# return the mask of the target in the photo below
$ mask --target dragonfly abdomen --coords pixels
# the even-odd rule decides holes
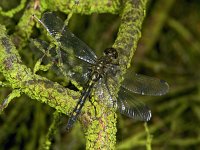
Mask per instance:
[[[89,80],[88,87],[85,91],[83,91],[82,95],[79,100],[70,117],[68,121],[66,129],[68,130],[71,129],[71,128],[76,120],[77,120],[77,118],[81,111],[83,106],[84,106],[85,102],[87,98],[90,94],[93,87],[95,83],[92,79],[90,82]]]

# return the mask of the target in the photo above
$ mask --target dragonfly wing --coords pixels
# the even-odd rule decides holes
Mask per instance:
[[[91,48],[90,48],[82,41],[78,38],[72,33],[68,30],[63,21],[57,16],[53,13],[51,12],[48,12],[44,13],[41,19],[41,22],[45,28],[50,34],[51,36],[55,38],[62,48],[66,53],[74,55],[78,58],[89,63],[94,64],[97,58],[97,57]]]
[[[132,75],[124,79],[123,83],[122,84],[123,87],[135,93],[144,95],[157,96],[163,95],[167,93],[169,89],[169,86],[167,82],[166,81],[151,77],[139,74],[136,74],[132,73]]]
[[[89,73],[88,68],[89,64],[88,63],[76,58],[75,59],[70,57],[70,55],[68,55],[61,49],[56,49],[56,47],[51,47],[50,44],[45,41],[38,39],[35,39],[31,40],[31,47],[34,51],[37,49],[39,49],[43,54],[47,54],[43,57],[42,61],[45,65],[46,64],[52,63],[52,70],[56,72],[59,75],[61,75],[69,77],[77,82],[82,86],[87,82]]]
[[[106,84],[105,80],[103,79],[105,78],[101,78],[96,84],[94,90],[95,88],[95,96],[97,96],[97,99],[101,101],[101,103],[102,103],[108,107],[113,108],[111,107],[115,107],[116,103],[116,100],[113,99],[115,98],[111,96],[111,93],[107,85]]]
[[[84,86],[88,80],[90,72],[88,68],[89,68],[89,64],[86,62],[76,58],[74,60],[74,57],[70,57],[70,55],[67,55],[61,48],[60,52],[60,56],[62,57],[57,57],[56,61],[54,61],[54,63],[53,67],[54,71],[58,71],[56,70],[60,71],[56,73],[60,74],[59,73],[65,76],[67,76],[71,78],[71,79],[76,81],[79,85]]]
[[[119,90],[118,95],[117,106],[120,112],[121,113],[131,118],[138,120],[145,121],[149,121],[151,117],[151,112],[149,108],[142,102],[137,100],[133,95],[135,93],[133,93],[130,91],[129,91],[123,87],[120,87],[120,92]]]

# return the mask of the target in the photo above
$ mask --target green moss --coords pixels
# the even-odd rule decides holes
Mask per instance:
[[[124,73],[126,69],[130,64],[130,61],[136,49],[137,42],[141,35],[140,31],[142,22],[144,18],[144,10],[146,6],[146,1],[139,1],[136,3],[126,0],[122,5],[121,1],[109,1],[105,0],[101,1],[89,1],[82,1],[76,6],[73,1],[40,1],[41,3],[40,7],[35,8],[36,3],[32,0],[29,4],[29,7],[25,10],[16,28],[17,30],[12,36],[13,40],[18,47],[18,49],[23,49],[27,44],[27,42],[31,35],[34,22],[31,18],[31,15],[34,14],[39,17],[42,13],[48,9],[57,10],[61,10],[62,12],[73,13],[90,14],[95,12],[100,13],[111,13],[115,14],[121,12],[121,23],[117,38],[113,46],[117,49],[120,55],[120,66]],[[6,34],[6,29],[2,26],[0,26],[0,41],[1,39],[0,50],[0,64],[1,62],[0,70],[5,77],[6,80],[11,83],[11,87],[14,89],[18,89],[30,97],[48,105],[54,108],[59,112],[66,114],[69,114],[77,102],[73,101],[79,99],[80,93],[65,88],[60,85],[45,78],[35,74],[26,66],[22,64],[22,61],[17,51],[9,38]],[[98,101],[96,98],[93,105],[87,102],[80,117],[81,124],[84,125],[86,140],[86,149],[115,149],[116,139],[116,116],[115,109],[110,109],[102,102],[107,100]],[[117,96],[117,89],[121,85],[118,83],[118,87],[112,88],[113,90],[112,94]],[[118,76],[119,81],[123,80],[120,73]],[[50,143],[47,139],[46,144],[48,148]],[[36,71],[41,69],[36,64]],[[5,40],[7,40],[6,44],[1,42]],[[105,99],[109,96],[105,95]]]

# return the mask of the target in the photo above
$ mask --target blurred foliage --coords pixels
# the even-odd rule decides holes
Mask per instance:
[[[195,150],[200,149],[200,53],[200,2],[197,0],[179,0],[175,1],[151,0],[148,7],[146,19],[143,26],[143,33],[133,60],[132,64],[137,72],[151,76],[155,76],[166,80],[170,86],[170,91],[166,96],[158,97],[138,97],[150,106],[153,115],[152,120],[148,122],[149,131],[152,139],[151,143],[154,150],[166,149],[175,150],[175,149],[186,150],[190,149]],[[48,106],[33,100],[25,96],[13,100],[0,116],[0,149],[29,149],[27,150],[36,149],[42,145],[54,116],[53,114],[54,110]],[[91,47],[96,50],[97,55],[101,55],[103,49],[112,45],[116,36],[120,22],[119,17],[111,14],[93,14],[89,16],[77,14],[73,15],[69,23],[69,28],[81,39]],[[145,128],[142,122],[138,122],[120,115],[118,118],[117,149],[145,149],[146,141],[146,136]],[[77,122],[72,132],[68,133],[64,132],[63,127],[67,120],[66,116],[60,116],[59,130],[54,137],[51,137],[53,141],[52,149],[84,149],[84,137]],[[6,25],[10,35],[15,30],[13,29],[23,13],[23,9],[12,18],[4,17],[0,15],[0,23]],[[25,64],[33,69],[36,59],[30,51],[28,47],[24,47],[20,52]],[[6,0],[1,0],[0,5],[5,11],[17,6],[20,0],[12,0],[12,3]],[[10,92],[10,89],[4,88],[0,88],[0,97],[1,103]],[[42,32],[35,28],[32,37],[37,37]],[[54,80],[58,81],[61,79],[54,76]],[[0,76],[2,82],[4,77]],[[61,13],[65,18],[65,15]]]

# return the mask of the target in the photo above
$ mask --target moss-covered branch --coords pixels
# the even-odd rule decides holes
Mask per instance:
[[[118,13],[120,10],[121,23],[117,38],[113,46],[118,50],[120,58],[120,66],[124,74],[129,65],[137,46],[137,43],[141,35],[141,26],[145,15],[145,11],[147,0],[127,0],[120,4],[118,0],[114,1],[107,0],[103,1],[80,1],[77,7],[74,5],[74,1],[50,1],[48,2],[41,0],[37,8],[34,2],[36,1],[31,1],[29,6],[25,11],[20,22],[19,22],[17,27],[19,30],[14,34],[13,38],[16,45],[20,45],[20,49],[23,47],[21,43],[27,44],[26,42],[30,36],[33,23],[31,19],[31,14],[36,13],[40,14],[48,9],[55,10],[59,10],[67,13],[71,12],[85,14],[90,14],[95,12],[102,13],[106,12],[111,13]],[[81,94],[65,88],[58,84],[35,74],[23,64],[17,51],[9,38],[6,34],[6,29],[2,26],[0,26],[0,65],[1,63],[0,70],[10,84],[13,89],[18,89],[32,98],[45,103],[54,108],[60,112],[69,114],[75,106],[76,102],[74,99],[78,99]],[[83,112],[80,119],[82,124],[85,128],[86,144],[87,149],[114,149],[116,142],[116,115],[114,110],[106,108],[105,106],[94,103],[95,108],[88,104],[84,107]]]
[[[0,25],[0,64],[1,64],[0,68],[0,72],[2,72],[5,78],[9,83],[10,81],[10,86],[14,89],[20,89],[20,91],[27,94],[28,96],[41,102],[47,103],[49,106],[53,107],[59,111],[63,113],[69,112],[70,109],[66,102],[70,103],[73,107],[76,103],[72,100],[79,97],[79,94],[73,91],[66,89],[57,83],[52,82],[49,80],[40,76],[33,74],[32,71],[23,64],[18,52],[8,36],[6,34],[6,30],[4,26]]]
[[[141,35],[141,29],[143,21],[145,16],[147,0],[136,0],[134,1],[128,0],[123,2],[123,9],[121,14],[121,23],[118,34],[117,38],[113,46],[118,50],[120,58],[120,63],[122,70],[126,70],[130,65],[130,63],[135,51],[136,51],[138,40],[140,39]]]
[[[143,20],[145,16],[145,10],[147,1],[146,0],[140,1],[132,1],[126,0],[122,5],[121,19],[121,23],[117,38],[113,46],[114,47],[118,50],[120,59],[120,65],[123,71],[125,72],[125,71],[130,64],[131,58],[132,58],[137,46],[138,41],[141,36],[141,28]],[[113,149],[116,141],[116,139],[115,135],[117,130],[116,129],[116,118],[114,112],[110,112],[112,113],[104,113],[97,122],[93,122],[92,125],[91,132],[88,132],[88,137],[94,137],[89,135],[95,135],[93,136],[98,138],[96,139],[97,138],[90,139],[92,138],[88,138],[87,142],[88,140],[87,148],[94,148],[99,149],[97,148]],[[105,127],[101,127],[106,124],[106,129],[105,131]],[[102,128],[104,132],[103,134],[102,132]],[[102,142],[104,142],[103,144],[102,146]],[[101,106],[100,109],[102,108]]]

